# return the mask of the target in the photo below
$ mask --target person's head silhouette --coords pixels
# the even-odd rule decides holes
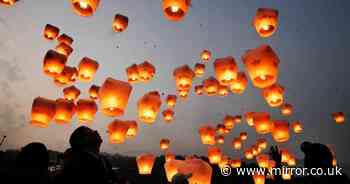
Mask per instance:
[[[91,151],[97,153],[99,153],[102,140],[98,132],[89,128],[85,126],[80,126],[82,127],[77,128],[72,134],[69,141],[71,146],[73,150],[82,151]]]

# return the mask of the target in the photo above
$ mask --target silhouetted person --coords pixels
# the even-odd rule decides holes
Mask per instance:
[[[193,174],[188,174],[186,175],[178,173],[176,174],[172,177],[172,179],[171,184],[189,184],[188,178],[189,179],[192,175]]]

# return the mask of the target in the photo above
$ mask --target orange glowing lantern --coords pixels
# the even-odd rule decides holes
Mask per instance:
[[[282,172],[281,176],[283,180],[291,180],[292,176],[291,169],[283,169]]]
[[[245,116],[244,114],[247,123],[249,127],[250,126],[254,126],[254,113],[256,112],[247,112],[246,114],[245,112]]]
[[[67,45],[71,46],[74,40],[69,36],[65,34],[61,34],[57,39],[57,40],[59,43],[63,43]]]
[[[260,36],[264,38],[269,37],[276,31],[278,24],[278,14],[279,16],[278,10],[266,8],[259,8],[257,11],[255,16],[253,20],[253,24],[257,32]]]
[[[334,120],[337,124],[343,124],[345,121],[345,114],[342,112],[335,112],[331,114],[333,115],[332,116]]]
[[[233,129],[235,124],[235,117],[230,115],[226,115],[224,118],[223,122],[225,127],[228,129]]]
[[[167,181],[170,182],[172,181],[173,176],[175,176],[179,172],[178,170],[180,166],[180,165],[185,164],[185,161],[181,160],[172,160],[170,161],[169,161],[164,164],[164,168],[166,173]]]
[[[194,67],[194,72],[196,77],[202,77],[204,75],[205,71],[205,65],[201,63],[196,63]]]
[[[208,50],[203,50],[200,57],[202,58],[200,59],[204,62],[208,62],[211,58],[212,55],[210,51]]]
[[[215,59],[214,66],[216,77],[222,86],[223,85],[228,86],[232,84],[233,81],[237,79],[238,68],[236,64],[235,60],[233,57],[229,56],[229,57]]]
[[[98,108],[97,107],[97,103],[96,105],[95,101],[88,99],[79,99],[77,103],[77,115],[79,122],[83,123],[87,123],[93,121],[94,119]]]
[[[65,65],[67,61],[67,57],[53,50],[49,50],[46,54],[43,60],[43,70],[45,74],[51,77],[55,77],[59,75],[64,69]]]
[[[96,11],[99,5],[100,0],[71,0],[71,3],[73,10],[77,15],[85,17],[92,16]]]
[[[101,110],[102,113],[108,116],[120,116],[124,114],[126,108],[127,108],[129,97],[131,93],[132,89],[132,87],[129,83],[111,78],[107,78],[99,90],[99,95]]]
[[[171,109],[167,109],[163,111],[162,114],[165,121],[166,122],[171,122],[173,120],[174,116],[174,111]]]
[[[222,158],[222,152],[220,148],[216,147],[212,146],[214,147],[209,147],[208,150],[208,154],[209,162],[212,164],[219,164]]]
[[[273,122],[272,135],[273,139],[277,142],[281,143],[286,142],[288,141],[290,136],[289,133],[289,123],[286,121],[280,120],[276,120]]]
[[[181,99],[186,99],[188,97],[189,91],[190,90],[177,90],[178,95],[180,98]]]
[[[240,135],[240,139],[243,141],[247,140],[248,136],[247,132],[241,132]]]
[[[290,158],[290,154],[288,150],[289,149],[282,148],[280,149],[281,157],[281,163],[288,163],[288,162]]]
[[[120,14],[116,14],[113,22],[113,30],[116,32],[122,32],[128,27],[128,23],[129,21],[128,17],[125,16]]]
[[[256,157],[257,164],[258,162],[259,167],[264,168],[268,168],[269,164],[269,155],[265,154],[261,154]]]
[[[265,184],[265,175],[258,173],[254,173],[253,176],[254,184]]]
[[[139,75],[138,68],[137,64],[133,64],[126,69],[126,70],[128,81],[128,82],[132,83],[140,81],[139,80]]]
[[[212,171],[212,167],[206,162],[200,159],[190,159],[192,160],[187,160],[186,159],[185,164],[179,166],[179,173],[186,174],[186,175],[191,174],[193,176],[188,179],[189,184],[209,184],[211,183]]]
[[[203,93],[203,85],[196,85],[195,87],[195,91],[196,95],[202,95]]]
[[[138,110],[138,116],[139,120],[144,122],[148,124],[152,124],[156,119],[161,105],[161,100],[159,92],[155,91],[153,91],[147,93],[139,99],[138,104],[137,102]]]
[[[292,128],[295,134],[296,132],[297,134],[302,133],[303,129],[303,127],[300,121],[294,121],[291,125]]]
[[[127,138],[131,138],[136,137],[138,130],[138,125],[136,121],[127,121],[129,127],[127,131],[126,136]]]
[[[36,97],[38,98],[35,98],[32,104],[31,117],[31,125],[35,126],[36,127],[45,128],[49,126],[50,121],[54,118],[56,110],[56,106],[55,101],[48,99],[40,97]]]
[[[57,99],[56,102],[56,110],[54,120],[55,118],[56,123],[61,124],[65,124],[71,122],[72,119],[75,112],[75,107],[76,109],[74,102],[69,100],[63,99]]]
[[[287,164],[289,164],[287,165],[291,167],[296,166],[296,160],[294,156],[292,155],[291,154]]]
[[[81,92],[80,91],[79,89],[74,86],[71,86],[63,89],[64,97],[67,100],[75,101],[79,96]]]
[[[223,135],[221,134],[226,134],[226,130],[227,128],[222,124],[217,124],[216,131],[218,134]]]
[[[281,114],[285,116],[289,116],[292,115],[293,111],[293,106],[290,104],[286,103],[284,104],[279,108],[281,108],[280,111],[281,109]]]
[[[184,65],[175,69],[173,73],[173,76],[176,82],[176,86],[178,90],[190,90],[192,86],[192,82],[195,75],[195,74],[192,70],[188,65]]]
[[[208,78],[203,81],[203,86],[204,90],[208,96],[212,96],[216,95],[219,87],[219,83],[217,79],[213,77],[210,77]]]
[[[253,116],[255,128],[257,133],[260,134],[265,134],[270,133],[271,129],[271,124],[270,117],[269,113],[263,112],[255,112]]]
[[[92,80],[95,75],[97,71],[99,66],[98,62],[90,58],[86,57],[84,57],[80,62],[78,67],[79,79],[80,80],[84,82],[88,82],[92,81]]]
[[[171,108],[175,107],[177,100],[177,96],[175,95],[168,95],[166,99],[166,102],[169,108]]]
[[[263,138],[261,138],[257,140],[257,144],[259,148],[263,150],[267,148],[268,144],[267,140]]]
[[[125,142],[126,135],[128,131],[129,127],[129,125],[127,121],[123,121],[118,119],[116,119],[108,125],[109,141],[112,144],[121,144]]]
[[[224,144],[225,140],[223,135],[219,135],[214,139],[216,139],[216,143],[220,144]]]
[[[229,91],[228,87],[223,85],[219,85],[218,90],[218,92],[217,92],[219,96],[227,96],[229,92]]]
[[[190,5],[191,5],[191,0],[163,0],[162,3],[162,7],[164,15],[168,20],[175,21],[179,21],[183,19],[187,13]]]
[[[170,141],[169,139],[161,139],[160,142],[160,148],[161,150],[165,150],[169,149]]]
[[[249,160],[253,159],[254,155],[253,154],[253,149],[252,148],[248,148],[244,151],[244,155],[247,160]]]
[[[169,162],[173,160],[176,160],[176,155],[172,153],[168,152],[166,152],[165,157],[165,162]]]
[[[277,84],[275,84],[271,86],[263,89],[262,91],[262,95],[270,107],[278,107],[282,105],[284,100],[284,88],[281,86]]]
[[[70,84],[76,81],[78,73],[77,69],[75,67],[65,66],[63,70],[59,75],[54,78],[54,83],[59,86],[62,86]]]
[[[44,29],[44,33],[43,31],[44,38],[46,38],[48,40],[52,40],[56,39],[59,34],[60,29],[59,28],[55,26],[50,24],[46,24],[45,28]],[[0,2],[3,1],[5,0],[0,0]]]
[[[215,140],[216,131],[215,128],[214,128],[210,126],[202,126],[199,130],[199,132],[202,144],[209,145],[214,145],[216,143]]]
[[[240,137],[236,138],[234,138],[232,142],[232,147],[236,150],[240,150],[242,147],[242,141]]]
[[[15,3],[19,0],[0,0],[0,5],[4,5],[6,7],[10,7],[15,5]]]
[[[152,169],[156,158],[153,154],[141,154],[136,158],[139,174],[142,175],[148,175],[152,173]]]
[[[242,122],[242,116],[240,115],[236,115],[235,117],[234,115],[234,120],[235,124],[238,124]]]
[[[98,95],[99,93],[100,87],[96,85],[92,85],[89,89],[89,97],[94,100],[97,100],[98,99]]]
[[[230,164],[232,168],[237,168],[241,167],[241,159],[239,158],[237,159],[231,159]]]
[[[260,47],[253,49],[247,51],[242,57],[243,62],[246,70],[247,70],[249,76],[252,81],[253,85],[258,88],[265,88],[270,86],[276,83],[278,76],[278,69],[279,59],[278,57],[270,46],[266,45],[261,45]]]
[[[149,62],[148,61],[144,61],[144,62],[138,65],[138,69],[139,79],[140,81],[147,82],[151,80],[154,76],[156,71],[155,67]]]
[[[55,50],[59,53],[66,56],[67,57],[69,57],[73,51],[73,48],[71,46],[64,43],[60,43],[56,46]]]
[[[258,155],[260,152],[261,151],[257,145],[253,145],[251,149],[252,149],[253,155],[254,157]]]
[[[218,164],[219,168],[224,168],[229,166],[230,158],[228,156],[224,155],[222,155],[220,162]]]
[[[239,94],[243,94],[243,93],[247,87],[248,83],[248,80],[245,74],[246,73],[240,72],[237,74],[237,78],[231,82],[230,88],[232,92],[232,93]]]

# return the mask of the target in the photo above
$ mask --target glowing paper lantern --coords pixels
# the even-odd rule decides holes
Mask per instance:
[[[281,120],[275,120],[274,122],[273,120],[272,136],[275,141],[281,143],[286,142],[288,141],[290,136],[289,133],[289,123],[285,121]]]
[[[169,139],[161,139],[160,142],[160,148],[161,150],[165,150],[169,149],[170,141]]]
[[[244,155],[247,160],[249,160],[253,159],[254,155],[253,154],[253,149],[252,148],[248,148],[244,151]]]
[[[96,85],[92,85],[89,89],[89,97],[94,100],[97,100],[98,98],[100,87]]]
[[[139,99],[137,104],[138,110],[138,116],[139,120],[148,124],[152,124],[156,119],[161,105],[161,100],[159,92],[155,91],[153,91],[147,93]]]
[[[65,66],[62,72],[54,78],[54,83],[59,86],[64,86],[75,82],[77,78],[78,74],[78,72],[76,68],[75,67]]]
[[[46,26],[45,26],[43,34],[44,38],[46,38],[48,40],[52,40],[56,39],[59,34],[60,29],[59,28],[55,26],[50,24],[46,24]],[[3,1],[5,0],[0,0],[0,2]]]
[[[187,98],[189,93],[189,90],[177,90],[177,93],[181,100],[182,98],[183,100]]]
[[[275,84],[271,86],[263,89],[262,91],[262,95],[270,107],[278,107],[282,105],[284,101],[284,88],[281,86],[277,84]]]
[[[247,87],[248,83],[248,80],[245,74],[246,73],[240,72],[237,74],[237,78],[231,82],[230,88],[232,92],[232,93],[239,94],[243,94],[243,93]]]
[[[212,146],[214,147],[209,147],[208,150],[208,154],[209,162],[212,164],[219,164],[222,158],[222,153],[220,148],[216,147]]]
[[[108,125],[109,141],[112,144],[121,144],[125,142],[125,140],[129,127],[129,126],[128,122],[117,119],[116,119]]]
[[[229,166],[229,164],[230,160],[228,156],[224,155],[222,155],[220,162],[218,164],[219,168],[224,168],[228,166]]]
[[[189,184],[210,184],[211,182],[212,173],[212,169],[210,165],[206,162],[202,160],[198,159],[193,159],[189,160],[186,160],[185,163],[187,164],[179,166],[179,172],[184,174],[188,174],[192,173],[192,177],[188,178]]]
[[[164,15],[168,20],[173,21],[179,21],[183,19],[187,13],[190,5],[191,5],[191,0],[163,0],[162,3],[162,7]]]
[[[55,118],[56,123],[61,124],[65,124],[71,122],[72,119],[75,112],[76,107],[75,106],[74,102],[69,100],[63,99],[57,99],[56,102],[56,110],[54,120]]]
[[[265,184],[265,175],[258,173],[254,173],[253,176],[254,184]]]
[[[269,164],[269,155],[265,154],[261,154],[257,156],[256,159],[257,162],[260,168],[268,168]]]
[[[240,150],[242,147],[242,141],[240,137],[238,138],[234,138],[232,141],[232,145],[233,149],[238,150]]]
[[[19,0],[0,0],[0,5],[4,5],[6,7],[11,7],[15,5],[15,3]]]
[[[45,74],[51,77],[55,77],[59,75],[64,69],[65,65],[67,61],[67,57],[53,50],[49,50],[46,54],[43,60],[43,70]]]
[[[266,8],[259,8],[257,11],[255,16],[253,20],[253,24],[257,32],[260,36],[264,38],[269,37],[276,31],[278,24],[278,10]]]
[[[224,121],[224,126],[228,129],[233,129],[235,124],[235,117],[230,115],[226,115],[224,118],[223,123]]]
[[[227,96],[229,92],[229,91],[228,87],[223,85],[219,85],[218,90],[218,92],[217,92],[219,96]]]
[[[290,154],[288,150],[283,148],[280,149],[281,155],[281,163],[288,163],[288,162],[290,158]]]
[[[93,121],[95,117],[97,110],[97,106],[95,102],[95,101],[88,99],[79,99],[77,103],[77,115],[79,122],[83,123],[87,123]]]
[[[127,108],[129,97],[131,93],[132,89],[132,87],[129,83],[111,78],[110,77],[105,80],[105,81],[99,90],[100,108],[102,113],[108,116],[120,116],[124,114],[126,108]]]
[[[254,117],[253,119],[254,115],[255,112],[246,112],[248,113],[244,113],[246,114],[244,115],[247,123],[249,127],[250,126],[254,126]]]
[[[152,169],[155,161],[155,156],[152,154],[140,154],[136,159],[137,164],[139,173],[141,175],[148,175],[152,173]]]
[[[217,94],[219,86],[219,83],[217,79],[213,77],[208,77],[210,78],[205,79],[202,84],[203,86],[204,91],[205,91],[208,96],[213,96]]]
[[[166,102],[169,108],[171,108],[175,107],[177,100],[177,96],[175,95],[168,95],[166,99]]]
[[[74,40],[69,36],[65,34],[61,34],[57,39],[57,40],[59,43],[63,43],[67,45],[71,46]]]
[[[175,69],[173,73],[173,76],[176,82],[176,86],[178,90],[190,90],[192,86],[192,82],[195,75],[195,74],[192,70],[188,65],[184,65]]]
[[[195,91],[196,95],[202,95],[203,93],[203,85],[196,85],[195,87]]]
[[[194,71],[193,69],[194,72],[196,77],[202,77],[204,75],[205,71],[205,65],[201,63],[196,63],[194,67]]]
[[[120,14],[116,14],[113,22],[113,30],[116,32],[122,32],[128,27],[128,23],[129,21],[128,17],[125,16]]]
[[[241,159],[239,158],[237,159],[231,159],[230,164],[232,168],[237,168],[241,167]]]
[[[200,57],[203,62],[207,62],[211,59],[212,55],[210,51],[208,50],[203,50],[201,53]]]
[[[300,121],[294,121],[291,125],[292,128],[295,134],[296,132],[297,134],[302,133],[303,129],[303,127]]]
[[[225,141],[223,140],[225,140],[223,135],[219,135],[214,139],[216,139],[216,143],[220,144],[224,144]]]
[[[260,47],[253,49],[247,51],[242,57],[243,62],[246,70],[254,86],[258,88],[265,88],[270,86],[276,83],[278,76],[278,66],[279,62],[280,62],[278,57],[270,46],[266,45],[261,45]]]
[[[84,82],[88,82],[92,81],[92,80],[95,75],[97,71],[99,66],[98,62],[90,58],[86,57],[84,57],[80,62],[78,67],[79,79],[79,80]]]
[[[32,104],[31,117],[31,125],[35,126],[36,127],[45,128],[49,126],[50,121],[54,118],[56,110],[56,108],[55,101],[48,99],[40,97],[36,97],[38,98],[35,98]]]
[[[281,114],[285,116],[289,116],[292,115],[293,111],[293,106],[290,104],[286,103],[284,104],[280,107],[281,109]]]
[[[164,168],[166,173],[167,181],[170,182],[172,181],[173,176],[174,176],[179,172],[178,170],[181,164],[185,164],[185,162],[181,160],[169,160],[171,161],[167,161],[164,165]]]
[[[130,83],[138,82],[139,80],[139,75],[138,68],[137,64],[133,64],[127,68],[126,71],[129,84]]]
[[[138,125],[136,121],[127,121],[129,127],[127,131],[126,136],[127,138],[131,138],[136,137],[138,130]]]
[[[268,144],[267,140],[263,138],[261,138],[257,140],[257,144],[259,148],[263,150],[267,148]]]
[[[100,0],[71,0],[71,3],[73,10],[77,15],[86,17],[91,16],[95,13],[99,5]]]
[[[255,128],[257,133],[260,134],[266,134],[270,132],[271,130],[271,124],[270,117],[269,113],[263,112],[255,112],[253,116]]]
[[[241,132],[240,135],[240,139],[243,141],[247,140],[248,136],[247,132]]]
[[[290,155],[290,157],[288,161],[288,166],[292,167],[295,166],[296,166],[296,160],[294,156],[292,155]]]
[[[168,152],[166,152],[165,157],[165,162],[169,162],[173,160],[176,160],[176,155],[172,153]]]
[[[234,123],[237,124],[241,123],[242,119],[242,116],[241,115],[238,115],[234,116]]]
[[[56,46],[55,50],[59,53],[66,56],[67,57],[69,57],[73,51],[73,48],[71,46],[64,43],[60,43]]]
[[[213,63],[217,80],[219,81],[221,85],[223,85],[227,86],[231,85],[233,81],[237,79],[238,68],[236,64],[235,60],[233,57],[229,56],[230,57],[220,58],[216,59],[214,63]]]
[[[215,137],[216,133],[215,128],[214,128],[210,126],[202,126],[199,130],[199,132],[202,144],[209,145],[213,145],[217,142],[215,142]]]
[[[335,112],[331,114],[333,115],[332,116],[334,120],[337,124],[343,124],[345,121],[345,114],[342,112]]]
[[[156,71],[155,67],[149,62],[148,61],[144,61],[144,62],[138,65],[138,69],[139,79],[140,81],[147,82],[151,80],[154,76]]]
[[[81,93],[79,89],[74,86],[71,86],[63,89],[64,97],[66,100],[70,100],[74,101],[79,97],[80,93]]]
[[[221,134],[226,134],[226,127],[222,124],[217,124],[216,131],[218,134],[223,135]]]
[[[166,122],[171,122],[173,120],[174,116],[174,111],[171,109],[167,109],[163,111],[162,114],[165,121]]]

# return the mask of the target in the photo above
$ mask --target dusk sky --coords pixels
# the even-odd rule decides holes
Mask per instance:
[[[350,1],[346,0],[333,1],[329,0],[306,1],[302,0],[192,0],[193,5],[182,22],[170,22],[162,15],[161,0],[102,0],[94,16],[88,18],[79,16],[74,13],[68,0],[22,0],[11,8],[0,7],[0,137],[7,134],[8,138],[1,149],[19,148],[30,142],[37,141],[44,142],[50,149],[63,151],[69,147],[68,140],[71,132],[80,125],[75,118],[71,125],[62,126],[52,122],[48,128],[41,129],[30,126],[30,112],[33,99],[38,96],[54,99],[62,97],[62,88],[57,87],[42,71],[42,61],[47,50],[54,48],[58,42],[45,40],[42,35],[43,28],[48,23],[58,26],[62,32],[74,37],[73,47],[75,52],[69,57],[68,65],[76,66],[85,55],[99,61],[100,67],[92,83],[75,82],[82,92],[81,97],[88,97],[87,90],[93,84],[101,85],[107,77],[123,80],[127,80],[125,69],[132,64],[149,60],[156,68],[156,74],[153,80],[146,84],[142,83],[134,84],[133,89],[125,115],[117,118],[128,120],[137,120],[137,100],[145,93],[152,90],[158,90],[167,94],[176,94],[175,82],[172,76],[173,70],[180,65],[187,64],[192,67],[199,59],[200,52],[205,48],[213,52],[213,59],[222,57],[231,56],[235,58],[240,70],[244,71],[241,57],[247,49],[255,48],[263,44],[269,44],[276,52],[280,59],[278,82],[286,88],[286,102],[293,104],[296,112],[289,118],[282,117],[278,108],[270,109],[260,94],[260,90],[252,86],[251,82],[243,95],[230,94],[226,97],[195,96],[192,92],[187,100],[179,102],[175,109],[175,120],[170,124],[165,124],[160,114],[153,126],[139,122],[139,133],[135,139],[128,140],[123,145],[112,145],[108,143],[107,125],[113,120],[99,113],[90,127],[99,131],[104,140],[101,151],[133,155],[145,152],[160,154],[159,144],[160,138],[169,138],[171,142],[170,150],[177,154],[207,154],[207,146],[201,144],[198,129],[201,125],[210,123],[214,125],[221,122],[226,114],[237,115],[249,111],[269,111],[273,119],[300,120],[304,126],[304,132],[300,135],[292,134],[291,140],[282,146],[290,148],[300,159],[304,156],[299,150],[300,143],[305,140],[333,145],[339,162],[350,164],[349,151],[350,129],[348,120],[342,125],[335,124],[330,115],[335,111],[342,111],[349,117],[350,96],[349,73],[350,36],[349,11]],[[256,10],[261,7],[275,8],[279,10],[279,26],[277,32],[269,38],[260,38],[251,23]],[[254,129],[243,123],[236,126],[230,134],[225,137],[226,143],[221,146],[225,154],[234,157],[243,156],[241,152],[234,151],[231,147],[231,140],[242,131],[247,131],[249,138],[243,146],[247,147],[254,143],[257,137]],[[129,16],[129,26],[125,32],[119,33],[112,32],[112,20],[117,13]],[[205,77],[195,79],[194,84],[199,84],[204,78],[214,75],[212,61],[207,66]],[[270,135],[265,135],[268,140],[273,143]],[[163,102],[162,111],[167,106]]]

